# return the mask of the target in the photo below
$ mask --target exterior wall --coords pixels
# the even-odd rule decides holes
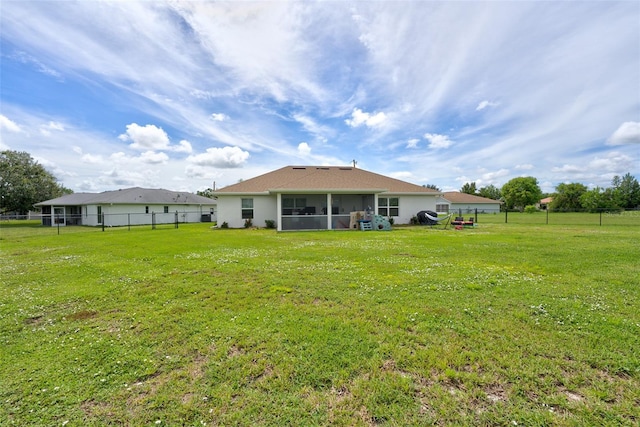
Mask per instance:
[[[215,205],[151,205],[123,204],[109,205],[87,205],[81,206],[81,224],[88,226],[102,226],[98,217],[98,207],[101,207],[102,213],[104,217],[105,226],[113,226],[144,225],[152,223],[152,212],[156,213],[156,224],[169,223],[175,222],[175,212],[178,211],[178,221],[181,223],[201,222],[203,214],[210,214],[212,208],[215,211]],[[169,213],[164,214],[164,206],[168,206]],[[145,213],[147,205],[149,208],[149,214]],[[215,220],[215,213],[212,218]]]
[[[243,228],[246,220],[242,218],[242,198],[248,198],[253,199],[253,215],[252,222],[254,226],[261,227],[265,227],[265,220],[270,220],[277,221],[277,199],[275,195],[255,195],[231,196],[219,195],[218,198],[217,226],[219,227],[226,222],[230,228]]]
[[[416,216],[417,213],[423,210],[428,210],[435,211],[437,197],[434,195],[396,195],[383,193],[377,197],[399,197],[399,216],[393,218],[395,224],[409,224],[412,217]]]

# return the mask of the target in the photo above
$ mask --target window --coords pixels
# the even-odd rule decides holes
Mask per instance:
[[[436,212],[439,213],[448,213],[449,211],[449,204],[436,204]]]
[[[164,212],[165,214],[169,213],[169,208],[168,206],[164,206]]]
[[[97,206],[97,214],[98,218],[97,223],[100,224],[102,223],[102,208],[101,206]]]
[[[378,198],[378,214],[380,215],[389,217],[394,216],[399,216],[399,198],[395,197],[389,198]]]
[[[253,199],[249,198],[243,198],[242,200],[241,198],[242,214],[242,219],[252,219],[254,218],[253,211]]]
[[[149,206],[145,206],[145,214],[148,214],[149,212]]]

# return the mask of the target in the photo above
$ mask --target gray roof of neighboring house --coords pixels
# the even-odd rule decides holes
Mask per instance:
[[[73,193],[57,198],[37,203],[36,206],[47,205],[57,205],[61,206],[80,205],[115,204],[152,204],[175,205],[190,205],[194,204],[203,205],[212,205],[217,204],[215,200],[187,192],[176,192],[163,189],[148,189],[136,187],[99,193]]]
[[[452,203],[480,204],[501,204],[501,201],[492,199],[469,194],[455,191],[453,192],[444,192],[443,197],[447,200]]]
[[[234,194],[265,194],[277,192],[311,192],[315,191],[346,192],[370,192],[407,193],[412,194],[421,193],[427,195],[437,195],[441,192],[428,188],[364,170],[352,167],[322,166],[287,166],[270,172],[217,190],[213,193],[217,195]]]

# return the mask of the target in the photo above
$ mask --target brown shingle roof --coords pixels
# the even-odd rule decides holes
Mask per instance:
[[[421,186],[353,167],[323,166],[287,166],[280,169],[219,189],[214,193],[219,195],[245,193],[251,194],[276,192],[319,191],[346,192],[362,191],[371,192],[410,193],[441,194],[440,192]]]
[[[495,203],[500,204],[501,202],[497,200],[482,197],[460,192],[455,191],[453,192],[445,192],[443,196],[444,198],[452,203]]]

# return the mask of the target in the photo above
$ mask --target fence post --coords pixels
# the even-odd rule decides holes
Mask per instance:
[[[178,226],[178,212],[176,209],[175,216],[175,227],[177,230]]]
[[[152,212],[152,229],[155,229],[156,228],[155,223],[155,212]]]
[[[601,227],[602,225],[602,210],[600,210],[599,215],[599,221]]]
[[[128,215],[128,231],[130,231],[130,213],[126,214]]]
[[[508,223],[508,208],[505,208],[505,224]]]
[[[479,222],[478,221],[478,211],[476,207],[475,209],[475,223]]]
[[[100,215],[101,215],[102,221],[101,220],[102,228],[102,232],[106,231],[105,230],[105,215],[103,211]]]
[[[548,226],[549,220],[549,209],[547,206],[546,211],[546,223]]]

